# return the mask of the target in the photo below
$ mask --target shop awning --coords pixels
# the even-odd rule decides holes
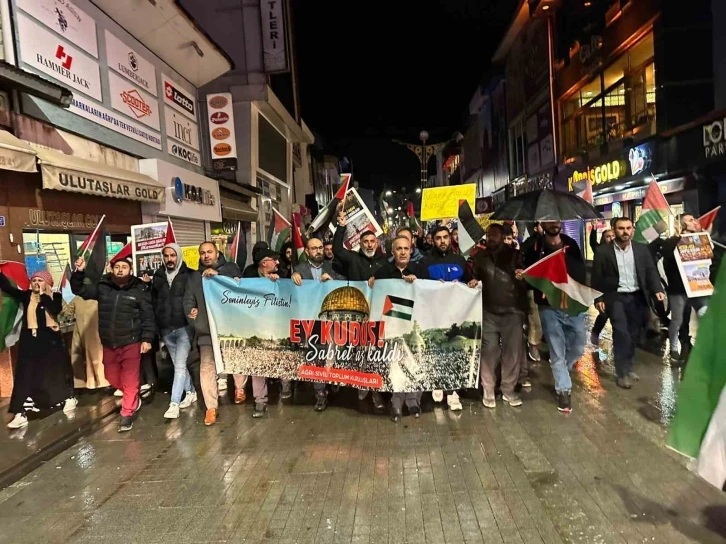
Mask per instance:
[[[233,221],[256,222],[258,218],[258,212],[249,205],[240,201],[224,197],[221,197],[222,217],[224,221]]]
[[[22,141],[9,132],[4,130],[0,130],[0,169],[10,170],[22,172],[37,172],[36,163],[36,151],[28,144]]]
[[[53,150],[36,148],[38,158],[41,168],[44,189],[60,190],[96,196],[124,199],[145,202],[163,202],[165,194],[166,185],[146,175],[69,155]]]

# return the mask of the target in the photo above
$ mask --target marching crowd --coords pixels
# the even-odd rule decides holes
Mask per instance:
[[[409,283],[423,279],[462,283],[481,292],[482,309],[480,378],[484,407],[495,408],[501,392],[501,401],[514,407],[523,405],[519,390],[530,388],[529,363],[541,359],[538,347],[543,339],[547,344],[559,411],[572,411],[570,371],[583,354],[586,344],[585,314],[573,315],[550,305],[545,295],[525,282],[523,270],[564,247],[567,274],[575,281],[587,285],[585,261],[577,243],[563,233],[560,221],[535,223],[528,238],[520,242],[512,224],[490,224],[485,236],[466,258],[458,252],[458,232],[441,225],[424,235],[405,226],[397,230],[387,253],[373,231],[362,232],[359,251],[344,249],[345,217],[341,212],[333,240],[307,239],[305,245],[306,261],[294,266],[291,244],[284,245],[280,255],[259,241],[252,250],[253,263],[242,272],[235,263],[227,261],[211,241],[199,245],[199,270],[190,270],[183,261],[181,248],[172,242],[162,249],[163,264],[152,277],[135,278],[131,255],[118,255],[111,260],[111,271],[95,283],[85,277],[86,260],[78,258],[71,279],[71,288],[81,299],[98,301],[98,326],[106,381],[123,394],[118,432],[130,431],[141,405],[141,358],[158,338],[164,342],[174,366],[170,403],[164,417],[172,420],[202,397],[205,406],[204,423],[212,426],[219,417],[218,376],[202,285],[205,279],[219,274],[242,281],[246,278],[290,279],[298,286],[307,281],[351,280],[373,283],[380,279],[400,279]],[[635,349],[652,307],[665,299],[665,292],[655,260],[663,258],[671,311],[669,330],[671,357],[679,361],[683,319],[691,308],[702,316],[709,300],[686,298],[681,278],[671,261],[677,238],[657,241],[650,246],[633,241],[634,226],[630,218],[614,218],[600,241],[590,240],[596,250],[589,284],[603,295],[595,303],[600,313],[590,339],[595,345],[607,319],[611,320],[617,385],[629,389],[638,378],[633,369]],[[16,415],[8,427],[19,428],[27,425],[27,410],[62,405],[67,412],[76,408],[70,362],[56,321],[62,307],[59,293],[53,293],[51,275],[39,271],[32,276],[30,291],[18,289],[0,273],[0,290],[25,304],[17,376],[9,411]],[[268,399],[268,384],[265,376],[234,375],[234,403],[246,402],[246,383],[251,380],[255,418],[265,416]],[[421,393],[392,393],[390,400],[391,420],[400,422],[404,405],[413,417],[421,415]],[[446,401],[451,411],[463,408],[457,391],[432,391],[434,402]],[[326,410],[332,385],[315,381],[316,411]],[[379,391],[358,390],[361,401],[370,394],[375,409],[384,410],[388,400]],[[700,225],[692,215],[679,218],[682,232],[700,232]],[[291,397],[293,383],[283,380],[281,398]]]

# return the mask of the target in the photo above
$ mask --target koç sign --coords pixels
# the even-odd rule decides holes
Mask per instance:
[[[726,124],[726,119],[721,119],[705,125],[702,127],[703,137],[703,143],[704,155],[706,159],[710,159],[722,156],[726,154],[726,138],[724,131]]]
[[[174,201],[180,203],[183,201],[192,202],[203,205],[214,206],[215,204],[215,198],[213,193],[207,189],[189,184],[183,182],[181,178],[175,176],[172,181],[174,192]]]
[[[593,167],[589,167],[584,171],[574,171],[572,175],[568,179],[568,187],[569,191],[573,191],[573,184],[588,178],[593,186],[610,182],[621,178],[627,176],[627,167],[624,161],[619,160],[615,160],[598,166]]]

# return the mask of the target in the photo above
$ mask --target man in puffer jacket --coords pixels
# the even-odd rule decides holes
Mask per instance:
[[[75,262],[76,270],[72,275],[70,283],[73,293],[85,299],[98,301],[99,321],[99,334],[103,348],[103,360],[105,376],[113,387],[123,392],[121,415],[118,432],[123,432],[131,430],[136,413],[141,406],[140,391],[141,356],[150,350],[156,333],[153,311],[150,296],[141,280],[132,275],[132,259],[130,254],[118,256],[111,261],[112,272],[103,276],[97,284],[84,282],[86,263],[82,256]]]

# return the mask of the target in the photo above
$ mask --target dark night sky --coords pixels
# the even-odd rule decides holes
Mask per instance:
[[[354,176],[364,188],[379,189],[385,184],[411,187],[418,182],[418,159],[408,150],[391,142],[392,137],[418,144],[419,130],[426,129],[431,135],[430,144],[445,140],[463,127],[469,103],[483,74],[489,69],[491,56],[513,16],[517,0],[395,0],[379,1],[341,0],[299,0],[295,3],[294,18],[302,116],[307,124],[321,135],[331,149],[353,161]]]

